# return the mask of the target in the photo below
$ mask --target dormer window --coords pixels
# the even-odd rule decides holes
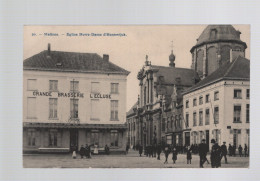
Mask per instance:
[[[210,39],[216,39],[217,31],[216,29],[212,29],[210,33]]]

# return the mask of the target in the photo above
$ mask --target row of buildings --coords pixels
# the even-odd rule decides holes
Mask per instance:
[[[249,129],[250,115],[250,64],[249,60],[245,58],[245,50],[248,46],[240,38],[240,32],[230,25],[208,25],[199,37],[195,46],[192,47],[190,51],[192,55],[192,64],[190,69],[175,67],[175,56],[172,51],[169,57],[169,67],[152,65],[147,56],[145,64],[139,72],[137,76],[139,83],[140,90],[137,102],[127,113],[127,143],[132,147],[139,145],[146,146],[160,143],[163,144],[186,145],[199,144],[202,139],[206,139],[206,143],[209,145],[210,140],[214,138],[220,145],[224,141],[228,144],[237,146],[246,144],[249,145],[249,137],[250,133]]]

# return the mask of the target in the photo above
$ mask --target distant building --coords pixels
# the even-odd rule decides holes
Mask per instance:
[[[102,57],[94,53],[81,53],[71,52],[51,51],[50,44],[47,49],[23,61],[23,149],[26,153],[27,151],[42,152],[54,152],[78,150],[80,146],[87,144],[92,145],[97,144],[100,150],[104,150],[105,145],[110,146],[110,151],[124,151],[126,142],[126,83],[129,72],[110,62],[108,54]]]
[[[126,115],[127,127],[127,143],[130,147],[131,148],[135,148],[138,143],[139,137],[139,124],[136,113],[137,113],[138,103],[137,101],[130,109],[127,113]]]

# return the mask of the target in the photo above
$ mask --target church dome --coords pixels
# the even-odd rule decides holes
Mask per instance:
[[[239,44],[243,44],[245,47],[246,49],[246,43],[240,40],[240,36],[241,32],[236,30],[232,25],[208,25],[204,30],[197,40],[197,41],[196,45],[192,47],[191,52],[197,47],[202,45],[205,44],[219,42],[234,42]]]

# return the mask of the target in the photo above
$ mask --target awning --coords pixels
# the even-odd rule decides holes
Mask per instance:
[[[127,129],[127,125],[125,124],[81,124],[63,123],[38,123],[24,122],[23,125],[23,127],[28,128],[76,128],[97,129]]]

